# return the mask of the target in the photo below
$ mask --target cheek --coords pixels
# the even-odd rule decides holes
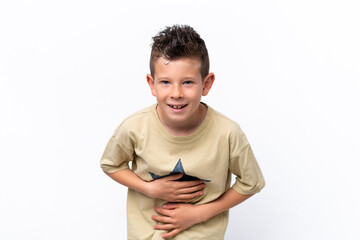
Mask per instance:
[[[163,91],[154,91],[155,95],[153,96],[156,96],[157,99],[160,100],[165,98],[165,95]]]
[[[199,89],[198,90],[193,92],[192,96],[193,98],[199,100],[197,99],[201,99],[202,95],[202,91],[203,90]]]
[[[152,95],[156,97],[157,95],[156,96],[156,92],[153,88],[151,91]]]
[[[195,93],[197,94],[192,94],[190,97],[188,94],[188,99],[192,102],[198,104],[201,100],[201,94]]]
[[[161,92],[163,91],[159,90],[159,87],[155,85],[153,89],[152,90],[153,95],[157,97],[157,99],[160,95],[161,97]]]

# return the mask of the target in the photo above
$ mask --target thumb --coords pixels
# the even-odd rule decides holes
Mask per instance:
[[[182,173],[177,173],[179,174],[175,174],[165,177],[166,180],[171,181],[177,180],[181,178],[183,175]]]
[[[163,209],[167,209],[171,210],[175,209],[179,207],[180,203],[166,203],[168,204],[164,204],[162,207]]]

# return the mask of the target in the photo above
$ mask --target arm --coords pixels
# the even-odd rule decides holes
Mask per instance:
[[[185,182],[180,182],[174,181],[182,177],[182,174],[177,174],[155,180],[149,182],[145,181],[139,177],[132,171],[129,169],[124,169],[114,173],[110,173],[104,172],[114,180],[119,183],[130,188],[147,196],[151,198],[156,198],[171,202],[185,202],[190,200],[198,196],[202,195],[202,190],[206,185],[200,180],[191,181]]]
[[[198,223],[203,222],[218,214],[223,212],[239,204],[249,198],[253,195],[244,195],[237,193],[234,189],[230,188],[229,190],[224,193],[221,197],[216,200],[212,202],[200,205],[182,204],[167,204],[160,208],[155,207],[155,211],[162,215],[155,215],[151,218],[162,223],[154,226],[155,229],[164,230],[171,230],[171,231],[162,235],[163,238],[167,238],[172,237],[184,230]]]

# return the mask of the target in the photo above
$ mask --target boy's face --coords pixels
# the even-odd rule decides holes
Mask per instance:
[[[182,128],[191,127],[198,123],[201,117],[200,101],[202,96],[206,96],[210,89],[214,80],[214,74],[210,73],[202,82],[200,71],[200,60],[193,58],[183,58],[170,61],[164,58],[159,58],[154,63],[154,70],[155,68],[154,80],[150,74],[147,75],[147,80],[153,96],[157,97],[157,112],[160,119],[166,126],[175,128]]]

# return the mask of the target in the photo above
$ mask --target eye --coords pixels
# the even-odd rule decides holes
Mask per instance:
[[[169,81],[164,80],[163,79],[160,83],[164,85],[166,85],[170,83]]]
[[[192,81],[188,80],[189,81],[185,81],[184,84],[185,85],[189,85],[193,83]]]

